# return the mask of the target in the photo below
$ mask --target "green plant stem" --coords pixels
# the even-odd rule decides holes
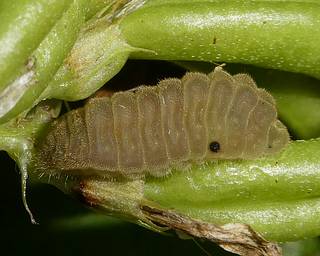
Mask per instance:
[[[216,62],[230,62],[248,64],[306,74],[320,78],[320,67],[319,63],[320,49],[318,42],[320,38],[320,4],[301,2],[275,2],[257,1],[251,2],[227,1],[197,1],[197,3],[187,2],[183,4],[175,3],[158,4],[144,7],[131,14],[122,21],[120,26],[124,36],[129,44],[136,47],[152,50],[154,52],[136,52],[130,57],[137,58],[176,60],[191,60]]]
[[[35,51],[29,56],[34,60],[34,65],[26,72],[34,72],[32,80],[24,86],[17,84],[9,85],[9,90],[16,96],[12,98],[13,103],[9,105],[14,107],[12,108],[4,106],[3,108],[1,120],[2,123],[9,121],[13,117],[35,105],[38,101],[39,96],[47,86],[49,82],[52,78],[71,49],[85,20],[85,0],[78,0],[74,2],[53,27],[49,33],[43,40]],[[10,97],[10,92],[4,100],[9,101]]]
[[[0,86],[0,92],[4,89],[11,80],[15,78],[20,70],[25,64],[30,54],[36,49],[55,23],[63,14],[68,8],[72,1],[62,1],[54,0],[50,1],[44,0],[32,0],[30,1],[22,0],[16,1],[2,1],[0,11],[1,22],[0,27],[0,75],[1,79]]]
[[[39,38],[38,47],[35,49],[28,47],[26,38],[21,41],[26,42],[25,46],[29,49],[24,55],[20,55],[15,58],[9,57],[8,67],[12,64],[15,68],[19,67],[19,72],[16,71],[10,81],[0,79],[1,84],[6,87],[4,91],[0,93],[0,123],[4,123],[9,121],[24,111],[28,111],[41,100],[54,97],[62,99],[68,99],[67,94],[72,95],[72,100],[78,100],[89,96],[119,71],[127,59],[130,51],[134,47],[128,47],[122,38],[120,33],[114,33],[114,29],[109,20],[105,19],[105,26],[101,28],[101,23],[95,22],[100,16],[98,15],[88,22],[86,27],[83,26],[86,20],[98,12],[104,10],[106,15],[115,10],[110,7],[120,1],[108,0],[93,0],[89,1],[81,0],[75,0],[64,11],[61,15],[60,19],[57,19],[55,24],[51,24],[51,31]],[[83,73],[79,73],[84,66],[87,70],[85,79]],[[46,93],[42,93],[49,85],[53,89],[48,89]],[[41,19],[34,17],[35,20],[41,22]],[[29,24],[35,21],[31,18]],[[3,40],[8,40],[5,34]],[[103,61],[103,66],[98,64]],[[82,33],[78,34],[82,28]],[[51,84],[49,82],[53,80]]]
[[[118,73],[126,62],[130,53],[136,50],[125,42],[117,25],[111,25],[104,20],[94,28],[90,30],[86,30],[82,33],[65,62],[60,68],[48,86],[41,98],[56,98],[71,101],[87,98],[94,92],[99,89],[102,85]]]
[[[87,21],[88,20],[105,8],[115,3],[118,0],[87,0],[86,2],[86,6],[85,11],[86,11],[85,15]]]
[[[0,55],[0,65],[3,69],[2,71],[0,66],[0,91],[2,86],[3,90],[0,94],[0,123],[4,123],[9,121],[23,112],[29,110],[40,101],[43,100],[40,96],[47,86],[69,53],[78,37],[80,30],[86,21],[99,11],[116,2],[112,0],[75,0],[71,3],[62,6],[63,2],[55,3],[52,0],[50,5],[41,1],[29,3],[32,10],[37,7],[41,9],[41,15],[32,15],[32,12],[28,13],[28,20],[24,20],[24,13],[18,13],[26,7],[23,1],[18,2],[14,6],[18,11],[11,13],[5,16],[0,13],[1,17],[6,21],[3,26],[7,31],[3,29],[2,39],[0,27],[0,44],[3,48],[3,56]],[[20,39],[9,47],[5,43],[14,40]],[[15,31],[12,27],[14,23],[11,19],[16,19]],[[49,13],[53,17],[51,22],[49,16],[45,13]],[[10,8],[11,4],[6,4],[6,8]],[[17,37],[26,33],[24,37]],[[1,76],[2,72],[7,75]],[[7,21],[9,25],[5,26]],[[9,49],[13,49],[11,53]]]
[[[166,4],[185,4],[187,0],[148,0],[145,5],[145,7],[161,5]],[[294,2],[305,3],[318,3],[319,5],[319,1],[317,0],[251,0],[251,2],[282,2],[282,4],[290,3]],[[205,2],[210,3],[214,3],[221,2],[221,0],[188,0],[187,2],[190,3],[197,3],[201,2],[203,3]],[[236,2],[240,4],[247,2],[247,0],[233,0],[231,1]]]
[[[23,68],[26,64],[27,60],[30,56],[39,46],[43,40],[57,22],[64,23],[64,26],[60,25],[56,25],[54,33],[59,37],[59,33],[71,33],[70,36],[74,39],[74,33],[79,30],[78,24],[92,17],[97,12],[114,1],[112,0],[96,0],[84,1],[79,5],[81,1],[33,0],[29,1],[23,0],[15,1],[2,1],[0,5],[0,15],[1,19],[0,30],[0,43],[1,47],[0,56],[0,92],[15,78],[25,70]],[[81,8],[82,14],[78,15],[72,11],[68,10],[70,6]],[[53,41],[53,31],[47,40],[52,41],[50,47],[53,48],[58,42]],[[69,28],[73,25],[73,31]],[[68,46],[68,39],[66,43]],[[63,19],[63,21],[58,20]]]
[[[320,139],[315,140],[292,142],[283,152],[273,157],[249,161],[221,161],[212,164],[195,166],[188,172],[175,171],[168,179],[154,179],[145,183],[144,195],[147,199],[158,203],[163,207],[176,210],[195,218],[218,224],[239,222],[250,224],[255,230],[260,232],[268,239],[279,241],[297,240],[306,237],[316,236],[320,234],[320,217],[319,213],[320,201],[320,162],[319,158],[320,150]]]

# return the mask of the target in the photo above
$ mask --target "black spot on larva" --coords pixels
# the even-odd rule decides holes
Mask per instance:
[[[271,149],[273,147],[270,145],[268,145],[268,148]]]
[[[209,146],[209,147],[211,151],[216,153],[220,150],[220,146],[219,142],[215,141],[213,142],[211,142]]]

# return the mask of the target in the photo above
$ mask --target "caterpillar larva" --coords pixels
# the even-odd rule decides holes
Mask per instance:
[[[252,159],[278,152],[289,142],[289,136],[286,128],[278,119],[274,100],[271,95],[262,89],[257,88],[253,80],[248,75],[240,74],[232,76],[218,67],[208,75],[200,73],[188,73],[181,79],[165,79],[156,86],[152,87],[140,87],[133,91],[115,93],[112,97],[96,98],[91,100],[83,107],[67,113],[55,121],[44,140],[37,147],[39,168],[52,174],[61,173],[79,175],[91,175],[132,178],[141,177],[147,174],[154,176],[162,176],[167,174],[172,167],[185,165],[189,162],[208,161],[216,159]]]

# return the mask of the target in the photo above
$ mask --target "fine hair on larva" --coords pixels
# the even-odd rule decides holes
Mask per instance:
[[[134,90],[116,93],[109,97],[92,98],[85,106],[71,111],[63,115],[52,123],[47,133],[36,145],[36,156],[35,160],[38,171],[50,175],[61,174],[75,176],[93,176],[115,178],[119,177],[132,179],[142,178],[146,175],[157,177],[165,176],[174,168],[183,168],[191,163],[207,162],[219,159],[254,159],[279,152],[289,143],[289,135],[285,126],[278,120],[275,101],[271,95],[263,89],[259,89],[251,77],[245,74],[230,75],[221,68],[217,67],[209,74],[191,72],[186,74],[182,79],[170,78],[160,81],[157,86],[141,86]]]

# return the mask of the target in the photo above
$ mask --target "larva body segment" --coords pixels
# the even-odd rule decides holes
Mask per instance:
[[[112,104],[114,119],[114,130],[117,143],[118,154],[118,171],[126,173],[128,175],[135,175],[143,172],[144,167],[144,160],[141,136],[140,131],[139,123],[139,119],[138,104],[136,95],[132,92],[128,92],[124,93],[122,92],[115,94],[112,98]],[[103,135],[107,137],[107,134]]]
[[[231,149],[229,154],[227,158],[233,158],[238,156],[245,157],[241,153],[245,152],[246,142],[246,136],[243,136],[246,132],[248,125],[248,120],[252,111],[253,111],[253,106],[257,105],[258,97],[253,88],[247,85],[241,84],[239,83],[235,89],[235,93],[231,104],[229,112],[226,118],[228,119],[227,126],[225,131],[225,135],[227,139],[225,148]]]
[[[158,86],[158,89],[161,100],[161,114],[165,141],[167,148],[167,152],[169,161],[173,163],[177,163],[183,161],[187,161],[190,155],[190,147],[185,126],[184,117],[184,100],[182,86],[180,79],[167,79],[160,82]]]
[[[152,169],[156,174],[157,170],[167,169],[169,163],[162,122],[161,109],[161,105],[159,93],[151,87],[147,87],[141,89],[136,92],[136,96],[138,101],[139,123],[139,127],[141,138],[141,142],[143,146],[144,169],[149,172]]]
[[[221,70],[217,71],[219,72],[214,72],[208,75],[211,79],[208,100],[208,106],[206,116],[208,131],[207,144],[213,141],[218,142],[220,146],[219,151],[214,154],[208,149],[206,153],[206,158],[210,159],[213,158],[221,159],[228,158],[228,152],[225,146],[227,142],[226,132],[227,128],[227,120],[229,112],[234,95],[235,91],[235,87],[234,80],[231,75]]]
[[[259,98],[257,103],[249,117],[248,122],[246,133],[247,140],[245,152],[247,152],[249,158],[253,158],[262,155],[266,152],[266,148],[268,148],[268,133],[270,128],[270,124],[276,120],[276,111],[274,106],[260,98]]]
[[[73,166],[78,166],[82,169],[86,168],[88,164],[87,161],[89,140],[88,140],[86,124],[84,116],[84,109],[80,109],[77,111],[75,111],[73,115],[66,115],[66,120],[68,127],[69,133],[65,135],[67,136],[68,140],[66,148],[66,155],[68,158],[69,168],[78,169]]]
[[[88,137],[89,142],[87,146],[88,152],[88,166],[92,167],[96,170],[103,170],[107,168],[110,172],[118,170],[118,145],[116,139],[114,127],[113,114],[112,104],[110,98],[105,98],[104,101],[100,100],[98,105],[93,101],[89,101],[84,109],[85,113],[85,117],[86,129]],[[109,136],[105,136],[106,133]]]
[[[134,91],[116,93],[110,98],[96,98],[91,100],[82,108],[69,112],[54,122],[47,135],[41,143],[37,145],[39,170],[45,170],[45,172],[112,177],[139,178],[148,174],[152,176],[164,176],[174,167],[183,167],[189,162],[195,162],[219,159],[253,159],[278,152],[289,142],[289,136],[286,128],[278,119],[274,100],[270,94],[263,90],[256,87],[255,83],[248,75],[240,74],[232,76],[218,67],[209,75],[198,73],[188,73],[181,79],[165,79],[156,86],[152,87],[140,87]]]
[[[210,82],[209,78],[205,74],[197,73],[188,73],[183,77],[182,82],[183,86],[184,106],[184,123],[186,131],[188,138],[191,156],[190,154],[189,158],[195,160],[199,159],[201,160],[205,157],[207,150],[208,146],[207,140],[208,134],[206,122],[206,113],[208,101],[208,95],[210,86]]]

